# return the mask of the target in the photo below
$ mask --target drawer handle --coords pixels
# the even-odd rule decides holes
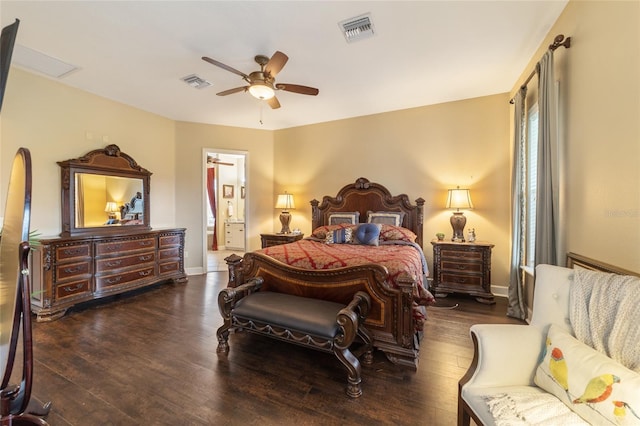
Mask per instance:
[[[117,261],[106,262],[106,265],[110,267],[119,266],[122,262],[121,260],[117,260]]]
[[[146,271],[139,271],[139,275],[145,277],[143,276],[148,276],[153,272],[150,270]]]
[[[122,276],[116,276],[118,277],[110,278],[109,278],[105,280],[108,284],[112,284],[120,282],[122,280]]]
[[[139,245],[145,247],[149,246],[153,244],[153,241],[145,240],[143,241],[139,241]]]
[[[122,248],[122,244],[111,244],[106,247],[106,250],[113,251],[119,250]]]
[[[142,261],[146,261],[151,260],[153,256],[151,255],[148,255],[144,256],[139,256],[139,260]]]
[[[74,268],[67,267],[62,270],[66,273],[76,273],[84,269],[83,268],[82,266],[78,266]]]
[[[458,270],[465,270],[466,268],[466,266],[461,264],[458,264],[456,265]]]
[[[63,287],[63,290],[67,293],[75,292],[83,287],[83,283],[79,283],[79,284],[72,286],[73,287],[69,286]]]
[[[454,280],[458,283],[466,283],[466,278],[459,278],[459,277]]]
[[[84,251],[85,250],[81,248],[78,248],[74,249],[67,249],[63,250],[63,253],[66,255],[75,255],[82,254]]]

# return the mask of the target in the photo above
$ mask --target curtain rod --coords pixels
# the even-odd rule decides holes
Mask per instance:
[[[554,51],[558,48],[562,46],[566,48],[570,48],[571,42],[571,37],[568,37],[565,39],[564,35],[561,34],[556,36],[553,42],[549,47],[549,50]],[[525,81],[521,86],[521,89],[525,88],[530,81],[535,75],[537,71],[537,66],[530,74]],[[514,99],[510,99],[509,103],[512,104],[514,103]]]

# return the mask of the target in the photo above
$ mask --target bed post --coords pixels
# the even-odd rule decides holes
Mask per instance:
[[[236,287],[241,284],[243,284],[243,278],[240,274],[240,270],[242,266],[243,258],[239,256],[234,253],[224,259],[228,266],[229,278],[227,286],[231,288]]]
[[[416,233],[417,237],[417,241],[421,248],[423,248],[423,234],[424,212],[424,205],[425,201],[422,197],[415,200],[417,208],[417,228],[416,226],[417,231]]]

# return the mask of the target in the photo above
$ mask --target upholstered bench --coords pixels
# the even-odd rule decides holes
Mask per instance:
[[[370,308],[370,298],[366,293],[358,291],[348,305],[293,295],[260,290],[263,280],[257,277],[237,287],[223,289],[219,294],[218,303],[224,323],[217,331],[218,342],[218,353],[227,353],[229,349],[228,338],[231,330],[238,331],[244,330],[334,354],[348,370],[348,384],[346,392],[348,396],[355,398],[361,396],[361,368],[359,360],[349,348],[358,336],[362,342],[363,363],[368,364],[372,363],[372,346],[370,334],[363,325]]]

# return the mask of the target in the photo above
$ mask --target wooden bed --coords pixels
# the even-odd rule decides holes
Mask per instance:
[[[288,265],[268,256],[260,251],[247,253],[242,257],[233,254],[226,259],[229,269],[229,287],[235,287],[254,277],[260,276],[265,280],[261,289],[347,304],[357,291],[364,291],[371,297],[371,309],[365,324],[372,335],[374,348],[381,350],[391,362],[413,369],[417,369],[421,332],[417,332],[413,311],[416,305],[415,291],[422,279],[404,273],[395,279],[395,286],[390,284],[389,272],[385,266],[373,263],[330,269],[304,269]],[[337,196],[324,196],[322,202],[311,200],[313,229],[327,225],[331,214],[343,212],[359,212],[360,222],[366,222],[368,211],[404,212],[402,227],[409,229],[416,235],[416,242],[421,248],[423,241],[423,217],[424,199],[418,198],[413,205],[406,194],[393,196],[385,187],[362,177],[338,190]]]

